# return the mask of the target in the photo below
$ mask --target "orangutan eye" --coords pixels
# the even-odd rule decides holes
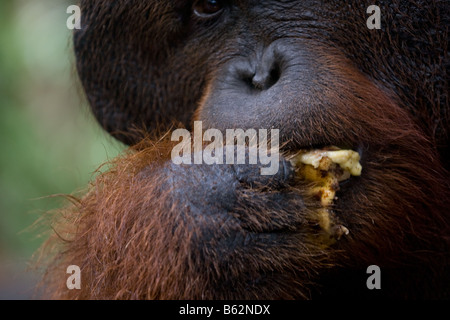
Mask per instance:
[[[194,14],[202,18],[208,18],[213,17],[221,13],[225,5],[225,1],[223,0],[198,0],[194,2],[193,10]]]

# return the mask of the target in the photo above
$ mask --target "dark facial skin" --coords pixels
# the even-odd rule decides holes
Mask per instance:
[[[168,130],[174,120],[190,127],[201,98],[212,81],[227,77],[238,79],[234,82],[229,78],[228,86],[236,85],[235,95],[250,87],[249,79],[258,69],[263,79],[275,66],[275,78],[280,77],[277,87],[263,97],[252,99],[236,117],[237,110],[227,110],[228,124],[222,119],[215,120],[226,127],[242,127],[281,124],[257,119],[251,124],[255,112],[271,111],[259,108],[274,109],[284,116],[289,110],[294,119],[298,119],[298,104],[309,105],[318,99],[317,92],[323,93],[324,85],[334,80],[325,74],[321,75],[320,55],[326,60],[337,55],[350,59],[349,63],[380,86],[387,90],[413,113],[418,123],[431,134],[444,138],[448,119],[445,71],[442,66],[446,50],[446,17],[440,13],[445,9],[443,1],[423,2],[397,1],[381,2],[383,30],[369,30],[366,26],[368,1],[282,1],[262,2],[257,5],[250,1],[216,1],[224,7],[218,13],[200,17],[194,13],[192,1],[128,1],[107,5],[102,2],[87,2],[83,3],[87,28],[75,34],[75,48],[78,59],[78,69],[95,112],[108,130],[127,141],[120,133],[129,131],[131,127],[146,125],[149,131],[156,129]],[[296,81],[284,88],[283,94],[290,100],[279,103],[279,87],[288,80]],[[292,135],[296,128],[293,124],[288,135]],[[105,61],[115,61],[114,69]],[[102,59],[95,59],[97,52],[102,54]],[[199,2],[197,10],[201,10],[203,2]],[[234,104],[230,97],[228,109]],[[315,83],[322,77],[325,83]],[[440,105],[439,112],[434,111],[436,105]],[[282,119],[283,127],[289,117]],[[107,32],[101,29],[108,25]],[[121,88],[120,92],[111,88]]]
[[[135,298],[152,299],[249,298],[253,299],[353,297],[444,297],[448,281],[450,243],[448,151],[449,110],[448,106],[447,65],[448,18],[445,14],[445,1],[378,1],[382,14],[382,30],[369,30],[366,25],[370,1],[157,1],[82,1],[83,27],[74,36],[78,72],[94,113],[105,129],[122,141],[132,144],[140,141],[134,129],[141,129],[157,140],[171,128],[184,127],[192,130],[193,120],[202,120],[204,129],[279,129],[283,155],[280,160],[281,171],[273,177],[260,177],[259,166],[233,165],[174,165],[166,152],[146,152],[117,164],[118,171],[110,174],[104,188],[107,195],[97,199],[93,191],[83,199],[82,212],[87,231],[75,239],[60,261],[76,257],[89,273],[96,289],[79,293],[78,298]],[[333,223],[345,225],[350,231],[349,235],[332,244],[322,245],[320,228],[308,219],[308,211],[318,209],[305,194],[306,187],[295,178],[294,170],[285,157],[301,149],[321,148],[332,145],[355,150],[361,154],[363,174],[343,184],[333,209]],[[372,264],[381,266],[384,280],[382,292],[367,291],[365,269]],[[106,234],[117,241],[106,246],[94,233]],[[105,225],[128,225],[120,234]],[[123,250],[133,238],[133,249]],[[106,272],[108,266],[115,266],[114,273]],[[92,212],[110,212],[103,217]],[[129,176],[137,177],[130,186]],[[136,251],[143,260],[135,259]],[[142,197],[151,199],[143,204]]]

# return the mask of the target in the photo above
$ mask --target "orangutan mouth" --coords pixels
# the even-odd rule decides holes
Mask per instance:
[[[348,235],[349,231],[347,227],[338,223],[334,217],[331,210],[333,203],[336,199],[336,193],[339,189],[339,183],[348,179],[352,176],[360,176],[362,171],[362,167],[360,163],[360,154],[352,150],[343,150],[333,146],[321,149],[309,150],[302,150],[288,158],[296,171],[296,176],[301,180],[310,183],[308,193],[311,197],[320,201],[320,207],[316,210],[311,218],[324,232],[327,238],[339,240],[343,235]]]

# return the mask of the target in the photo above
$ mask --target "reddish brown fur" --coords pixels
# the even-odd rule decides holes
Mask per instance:
[[[139,151],[133,151],[128,155],[113,161],[111,170],[99,175],[84,198],[74,201],[72,206],[56,214],[54,227],[56,232],[43,247],[44,255],[53,257],[46,274],[44,284],[48,297],[60,299],[171,299],[258,298],[252,294],[247,295],[244,290],[237,293],[231,291],[215,292],[217,285],[214,277],[240,277],[243,266],[221,271],[219,266],[215,264],[215,270],[203,270],[204,261],[191,255],[198,249],[189,241],[195,236],[196,230],[187,227],[196,223],[192,221],[180,221],[179,212],[169,198],[171,189],[161,193],[157,187],[168,178],[151,170],[168,160],[173,143],[160,143],[155,146],[150,142],[143,141],[138,147]],[[286,254],[291,258],[302,262],[300,269],[322,265],[321,261],[326,254],[319,249],[311,247],[309,256],[296,255],[295,248],[291,248]],[[81,266],[83,290],[68,291],[64,280],[67,266],[73,264]],[[275,261],[279,257],[280,251],[264,252],[265,259],[258,260],[255,256],[254,266],[265,265],[277,268]],[[283,288],[287,283],[282,283],[273,291],[262,288],[260,294],[266,296],[274,294],[286,298],[295,298],[291,289]],[[298,287],[294,292],[298,295],[303,295],[302,289],[307,283],[294,282]],[[258,212],[260,216],[260,224],[264,223],[264,215]],[[243,193],[241,201],[248,201]],[[299,247],[307,246],[307,243],[299,243]],[[235,284],[240,291],[239,284]]]

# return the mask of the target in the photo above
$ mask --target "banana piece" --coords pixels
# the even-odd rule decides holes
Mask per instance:
[[[336,193],[339,189],[339,182],[349,179],[352,176],[360,176],[362,171],[362,167],[360,163],[360,155],[356,152],[352,150],[343,150],[336,147],[319,150],[302,150],[289,159],[296,169],[298,178],[307,182],[311,182],[314,184],[309,191],[310,195],[320,201],[321,207],[317,210],[315,219],[320,227],[325,233],[338,240],[344,235],[349,235],[349,229],[342,225],[334,225],[331,216],[331,207],[336,197]]]

